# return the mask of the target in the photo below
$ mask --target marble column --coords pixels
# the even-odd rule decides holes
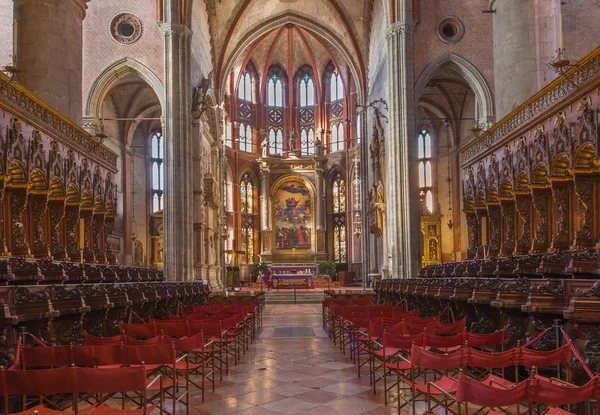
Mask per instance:
[[[413,35],[414,25],[412,21],[405,20],[401,23],[393,23],[386,32],[388,75],[388,90],[389,118],[388,133],[385,139],[385,179],[388,251],[391,261],[391,275],[395,277],[406,278],[415,277],[420,267],[422,245],[420,231],[419,199],[417,187],[416,137],[414,121],[416,113],[414,94],[413,55]]]
[[[164,264],[165,276],[168,280],[183,281],[193,280],[194,275],[193,222],[193,169],[191,106],[192,94],[190,64],[192,31],[186,26],[179,23],[181,19],[180,13],[181,8],[178,0],[165,1],[165,21],[162,25],[165,41],[165,84],[166,96],[164,135],[166,148],[165,155],[165,180],[164,227]]]
[[[83,55],[82,22],[86,14],[86,3],[90,0],[15,0],[16,40],[17,64],[25,71],[18,76],[18,81],[34,93],[42,100],[79,125],[82,118],[82,69]]]

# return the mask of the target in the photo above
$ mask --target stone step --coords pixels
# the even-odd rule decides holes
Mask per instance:
[[[271,291],[265,292],[265,302],[268,304],[294,304],[294,292],[286,290],[287,291]],[[311,291],[297,291],[295,304],[316,304],[321,303],[324,298],[324,293],[321,291],[317,292]]]

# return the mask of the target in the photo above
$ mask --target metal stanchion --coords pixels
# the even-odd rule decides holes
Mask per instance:
[[[294,304],[298,303],[297,302],[296,295],[296,287],[294,284]]]
[[[559,319],[554,319],[553,321],[553,325],[555,330],[556,342],[556,347],[557,349],[561,347],[561,320]],[[561,368],[561,364],[557,364],[557,378],[561,380],[561,375],[562,371]]]

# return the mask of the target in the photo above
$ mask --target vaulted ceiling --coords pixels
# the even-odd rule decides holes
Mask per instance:
[[[301,66],[310,65],[316,73],[322,74],[326,66],[330,61],[334,63],[346,78],[352,74],[357,85],[364,85],[366,73],[365,62],[369,41],[369,30],[372,2],[363,0],[206,0],[209,17],[215,62],[216,81],[220,87],[224,87],[228,75],[232,70],[236,76],[244,64],[250,60],[262,78],[264,68],[272,63],[282,65],[290,77]]]

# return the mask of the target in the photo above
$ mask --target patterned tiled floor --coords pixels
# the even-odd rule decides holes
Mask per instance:
[[[208,393],[204,405],[197,390],[191,390],[190,414],[211,415],[235,414],[240,415],[292,415],[338,415],[363,414],[376,415],[398,414],[395,397],[390,395],[388,406],[383,406],[383,393],[373,394],[367,376],[357,377],[356,369],[348,357],[343,355],[330,341],[321,326],[321,310],[313,305],[266,305],[262,328],[250,349],[238,364],[230,369],[230,374],[217,382],[214,394]],[[272,337],[275,328],[284,326],[311,327],[315,336],[292,338]],[[288,313],[284,315],[271,308],[284,307]],[[411,410],[403,409],[401,414],[411,414]]]

